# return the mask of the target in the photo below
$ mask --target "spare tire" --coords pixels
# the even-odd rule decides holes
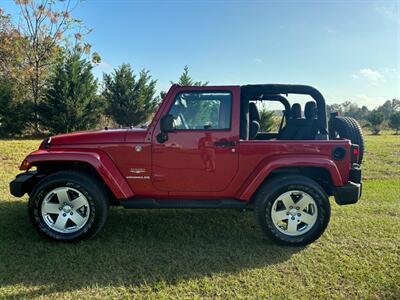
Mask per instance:
[[[364,139],[361,128],[359,124],[354,118],[348,117],[337,116],[331,118],[329,122],[329,135],[330,139],[340,138],[349,139],[353,144],[357,144],[359,147],[359,155],[358,164],[361,164],[363,158],[364,150]]]

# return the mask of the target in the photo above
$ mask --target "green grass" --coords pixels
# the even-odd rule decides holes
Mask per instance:
[[[18,166],[27,152],[35,149],[40,141],[0,141],[0,185],[0,298],[58,297],[63,298],[214,298],[252,298],[256,299],[275,298],[304,299],[323,298],[327,299],[338,298],[397,299],[400,295],[400,137],[386,134],[379,136],[366,136],[367,150],[364,167],[365,180],[362,200],[357,205],[338,207],[333,201],[331,222],[326,232],[318,241],[304,248],[289,248],[277,246],[263,236],[256,224],[252,213],[239,213],[235,211],[175,210],[127,210],[112,207],[106,227],[95,239],[77,244],[61,244],[42,239],[28,222],[26,207],[26,198],[18,199],[9,195],[8,183],[18,172]]]

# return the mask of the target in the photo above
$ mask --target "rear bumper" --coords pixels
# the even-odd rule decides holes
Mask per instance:
[[[350,169],[349,179],[348,183],[342,186],[335,187],[334,191],[334,195],[336,203],[340,205],[355,204],[360,198],[362,193],[361,170],[360,165],[355,165]]]
[[[33,172],[28,172],[22,173],[16,176],[14,180],[10,182],[10,192],[13,196],[18,197],[22,197],[25,193],[30,192],[37,179],[37,172],[35,171],[31,171]]]
[[[356,183],[349,181],[347,184],[339,187],[336,187],[334,193],[335,200],[337,204],[342,205],[353,204],[357,202],[360,198],[361,197],[362,185],[361,183]]]

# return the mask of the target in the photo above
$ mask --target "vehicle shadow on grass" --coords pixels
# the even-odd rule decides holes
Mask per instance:
[[[10,295],[19,298],[67,292],[87,287],[98,286],[128,287],[133,288],[142,286],[152,289],[164,284],[176,284],[185,279],[206,277],[218,273],[234,273],[244,269],[258,268],[276,264],[288,260],[293,254],[303,249],[277,246],[265,238],[255,222],[253,212],[243,213],[226,210],[127,210],[120,208],[111,208],[108,221],[105,227],[97,237],[91,240],[73,244],[58,243],[46,240],[37,234],[27,219],[26,203],[1,201],[0,207],[0,286],[29,286],[25,291]]]

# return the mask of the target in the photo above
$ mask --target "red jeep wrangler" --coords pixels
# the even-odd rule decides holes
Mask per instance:
[[[173,85],[168,92],[149,126],[145,128],[135,128],[72,133],[54,136],[44,140],[38,149],[26,157],[19,168],[25,172],[18,175],[10,185],[11,194],[18,197],[29,194],[29,211],[31,220],[40,233],[57,240],[74,241],[92,237],[105,225],[109,205],[121,205],[126,208],[189,208],[254,209],[260,226],[267,236],[279,242],[290,245],[304,245],[316,240],[326,228],[330,218],[330,204],[328,198],[332,194],[339,205],[356,203],[361,195],[361,166],[363,139],[359,125],[352,119],[332,115],[328,126],[325,100],[319,91],[309,86],[295,85],[265,84],[261,85],[189,87]],[[257,101],[280,101],[284,107],[279,131],[272,133],[260,132],[260,116],[256,105]],[[304,118],[299,102],[291,105],[286,98],[287,94],[302,94],[310,97],[304,108]],[[29,171],[34,166],[36,171]]]

